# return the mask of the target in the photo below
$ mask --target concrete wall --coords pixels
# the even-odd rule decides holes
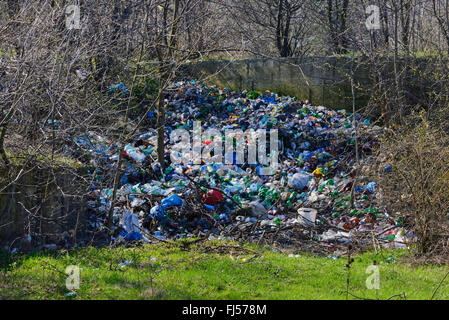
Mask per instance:
[[[82,199],[66,196],[64,198],[54,185],[50,185],[47,190],[44,184],[38,187],[46,173],[33,171],[24,174],[14,186],[9,186],[0,196],[0,245],[10,243],[16,239],[21,238],[30,228],[32,233],[48,234],[50,235],[73,230],[78,223],[78,234],[86,230],[87,220],[86,202]],[[72,187],[72,178],[68,175],[62,174],[58,176],[58,183],[69,195]],[[33,208],[38,210],[32,210],[34,217],[24,209],[24,206],[28,208]],[[45,193],[47,194],[46,201],[42,202]]]
[[[370,85],[368,65],[349,57],[304,57],[302,58],[270,58],[238,60],[234,61],[216,60],[205,61],[184,66],[185,75],[205,82],[223,87],[229,87],[234,90],[252,90],[263,91],[267,90],[285,95],[295,96],[302,100],[310,100],[313,104],[327,106],[337,109],[352,109],[352,97],[349,76],[353,67],[354,77],[357,84],[367,89]],[[356,107],[365,106],[369,98],[365,91],[356,90]]]

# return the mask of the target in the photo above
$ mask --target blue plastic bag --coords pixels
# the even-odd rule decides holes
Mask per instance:
[[[159,221],[165,217],[164,209],[160,206],[158,205],[154,207],[150,210],[150,217],[155,219]]]
[[[372,194],[376,193],[375,192],[376,184],[376,182],[371,182],[369,183],[365,186],[365,190],[367,190]]]
[[[138,232],[134,232],[134,231],[128,234],[127,232],[123,230],[123,231],[120,232],[120,236],[123,236],[125,240],[130,241],[135,241],[140,240],[144,237]]]
[[[183,201],[178,195],[174,194],[166,198],[161,201],[161,204],[164,210],[169,206],[181,206],[183,203]]]

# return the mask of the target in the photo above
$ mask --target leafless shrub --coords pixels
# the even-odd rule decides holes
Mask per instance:
[[[413,225],[417,243],[417,250],[418,254],[439,253],[447,253],[449,198],[449,170],[447,164],[449,157],[449,136],[436,121],[430,122],[426,119],[425,114],[421,113],[410,118],[405,125],[389,130],[382,147],[379,151],[378,160],[379,166],[378,179],[383,201],[390,210],[401,212],[401,223]],[[388,165],[392,165],[389,171]]]

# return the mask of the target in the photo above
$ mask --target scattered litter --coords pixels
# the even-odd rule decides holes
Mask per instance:
[[[119,267],[122,268],[126,267],[127,266],[132,264],[133,262],[134,261],[127,260],[123,262],[118,264]]]
[[[335,110],[320,106],[312,106],[309,102],[268,92],[259,95],[208,86],[190,81],[174,83],[166,98],[168,102],[166,121],[166,162],[164,167],[156,159],[157,132],[152,125],[143,126],[124,150],[122,166],[123,170],[115,201],[113,226],[110,232],[123,237],[126,241],[180,239],[207,235],[211,238],[241,239],[266,244],[276,240],[287,244],[302,243],[306,239],[315,243],[350,244],[355,233],[387,230],[393,223],[378,202],[376,183],[362,176],[354,180],[355,162],[355,122],[359,131],[357,141],[363,153],[360,165],[366,165],[372,150],[379,144],[378,138],[383,129],[357,114],[355,118],[344,110]],[[104,169],[93,170],[89,206],[92,231],[100,229],[106,224],[111,203],[113,181],[111,173],[115,171],[118,159],[118,144],[89,131],[85,136],[74,138],[76,152],[90,159],[90,163]],[[277,130],[278,166],[268,169],[260,164],[239,164],[236,152],[225,151],[220,161],[220,156],[211,149],[218,137],[205,134],[206,129],[212,129],[222,135],[229,129],[256,130]],[[174,161],[183,157],[178,148],[180,141],[169,137],[176,128],[194,132],[194,121],[200,121],[204,132],[199,143],[199,151],[210,156],[211,162],[207,163],[195,157],[181,163]],[[127,92],[126,86],[121,83],[110,88],[111,92]],[[302,231],[297,228],[314,228],[314,232]],[[400,246],[399,239],[389,239]],[[156,113],[148,121],[155,121]],[[383,171],[390,172],[391,165]],[[267,139],[267,147],[271,142]]]

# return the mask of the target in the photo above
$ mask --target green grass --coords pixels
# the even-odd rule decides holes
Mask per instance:
[[[245,246],[249,251],[236,250],[237,243],[209,242],[201,245],[194,245],[187,251],[181,250],[180,246],[170,246],[166,244],[150,245],[133,248],[86,248],[77,251],[26,255],[14,257],[3,255],[0,261],[0,299],[68,299],[65,284],[67,276],[63,273],[68,265],[76,265],[80,267],[80,287],[73,299],[346,299],[346,258],[342,257],[337,260],[323,256],[319,257],[301,253],[299,257],[291,257],[287,254],[253,246]],[[396,294],[406,294],[407,299],[429,299],[447,271],[448,267],[426,266],[412,266],[402,261],[406,251],[385,251],[380,254],[366,253],[356,256],[350,272],[350,284],[349,291],[356,296],[373,299],[386,299]],[[380,269],[380,290],[367,290],[365,283],[368,276],[365,271],[375,258]],[[436,294],[435,299],[449,299],[449,289],[444,282]],[[118,265],[128,260],[133,263],[122,267]],[[219,252],[216,248],[228,248]]]

